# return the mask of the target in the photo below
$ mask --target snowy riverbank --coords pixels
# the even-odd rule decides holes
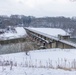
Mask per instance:
[[[10,54],[0,55],[0,66],[1,64],[0,69],[0,71],[1,75],[14,75],[12,74],[16,75],[18,74],[19,75],[36,75],[34,74],[39,75],[57,75],[55,74],[62,75],[76,75],[76,70],[75,72],[76,68],[76,50],[74,49],[48,49],[44,50],[40,50],[32,51],[28,52],[28,54],[27,56],[25,52],[15,53]],[[7,73],[9,74],[6,74]]]

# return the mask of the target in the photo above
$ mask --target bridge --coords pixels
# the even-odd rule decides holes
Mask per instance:
[[[47,48],[62,48],[63,49],[68,48],[68,49],[72,48],[76,48],[76,44],[70,41],[67,40],[71,37],[67,36],[59,36],[58,38],[47,34],[42,32],[40,32],[36,30],[34,30],[30,28],[25,28],[25,29],[27,33],[31,39],[32,40],[36,41],[36,42],[42,46],[46,47]]]

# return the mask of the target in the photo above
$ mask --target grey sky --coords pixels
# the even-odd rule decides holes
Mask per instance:
[[[0,15],[7,15],[16,14],[23,15],[21,14],[28,16],[29,15],[39,17],[45,16],[43,17],[50,16],[64,16],[69,17],[76,16],[76,2],[71,2],[68,0],[0,0]]]

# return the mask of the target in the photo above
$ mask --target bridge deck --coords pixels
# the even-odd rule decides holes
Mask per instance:
[[[76,48],[76,43],[66,40],[61,40],[58,38],[45,33],[35,30],[34,30],[30,28],[24,28],[26,29],[33,32],[46,37],[50,39],[52,39],[56,41],[58,41],[65,44],[69,45],[75,48]]]

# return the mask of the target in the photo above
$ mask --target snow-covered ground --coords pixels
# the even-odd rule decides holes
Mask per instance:
[[[76,70],[75,72],[76,68],[76,49],[48,49],[44,50],[37,50],[28,52],[28,54],[27,56],[25,52],[17,53],[2,55],[0,55],[0,75],[18,75],[16,74],[21,75],[76,75]],[[10,64],[6,66],[6,62],[8,64],[9,62]],[[11,63],[12,61],[12,64]],[[11,67],[12,66],[12,69]]]
[[[10,71],[10,67],[4,67],[6,68],[3,72],[0,67],[0,75],[76,75],[76,71],[66,71],[58,69],[59,70],[54,69],[42,68],[33,68],[19,67],[13,67],[12,71],[11,69]]]
[[[4,33],[0,35],[0,39],[4,39],[2,40],[6,39],[4,40],[8,39],[11,39],[16,38],[25,37],[27,34],[24,28],[22,27],[14,27],[14,30],[9,29],[9,30]]]

